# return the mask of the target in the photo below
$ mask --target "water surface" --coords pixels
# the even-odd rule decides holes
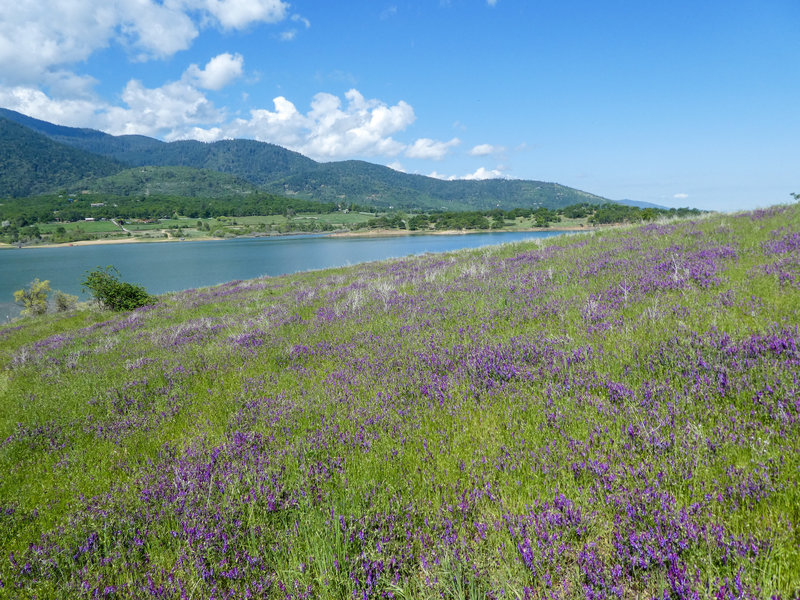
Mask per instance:
[[[117,244],[0,250],[0,324],[17,315],[20,309],[13,302],[13,292],[26,286],[35,278],[50,281],[51,287],[86,299],[87,295],[80,284],[89,269],[113,264],[120,272],[123,280],[142,285],[153,294],[207,286],[237,279],[248,279],[266,275],[273,276],[308,270],[328,268],[429,252],[442,252],[502,243],[549,237],[565,233],[556,231],[499,232],[458,235],[415,235],[378,238],[310,236],[245,238],[214,241]]]

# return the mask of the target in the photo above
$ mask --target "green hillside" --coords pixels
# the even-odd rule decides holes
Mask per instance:
[[[114,136],[97,131],[59,126],[0,108],[0,116],[24,126],[33,135],[46,135],[53,141],[135,167],[187,167],[232,175],[272,194],[283,194],[310,200],[375,206],[382,209],[425,210],[486,210],[497,208],[533,207],[558,208],[584,202],[603,204],[610,200],[555,183],[521,180],[444,181],[426,176],[402,173],[384,166],[357,160],[321,163],[276,145],[252,140],[225,140],[209,143],[188,140],[169,143],[138,135]],[[172,177],[169,186],[195,189],[204,176],[187,170],[171,172],[176,176],[185,175],[189,180],[182,186]],[[38,191],[48,191],[47,179],[26,184]],[[88,176],[81,174],[73,180],[59,178],[57,186],[67,182],[75,184]],[[127,186],[130,182],[123,175],[123,182],[103,182],[100,186]],[[0,195],[21,195],[17,190],[0,186]],[[81,185],[94,190],[96,185],[82,180]],[[201,190],[210,194],[216,184]],[[60,167],[54,163],[53,168],[60,171]]]
[[[210,170],[185,167],[165,167],[143,166],[124,170],[106,177],[86,179],[68,187],[70,191],[88,190],[95,193],[123,196],[135,196],[155,194],[174,196],[209,198],[247,195],[259,191],[253,184],[234,176]]]
[[[266,187],[274,193],[293,193],[304,197],[330,201],[344,200],[386,208],[393,208],[432,210],[487,210],[495,208],[534,207],[560,208],[584,202],[601,204],[609,201],[598,196],[556,184],[535,181],[498,179],[474,181],[459,180],[449,181],[418,175],[402,173],[387,167],[359,161],[344,161],[332,163],[318,163],[316,169],[283,178]]]
[[[89,305],[22,319],[0,328],[0,598],[29,599],[305,599],[726,600],[795,599],[800,588],[800,376],[800,203],[747,213],[708,216],[441,254],[435,253],[339,268],[248,280],[166,294],[137,310],[120,313]]]
[[[124,167],[114,160],[65,146],[45,136],[19,124],[0,117],[0,195],[18,197],[41,193],[84,178],[106,176],[117,172]]]

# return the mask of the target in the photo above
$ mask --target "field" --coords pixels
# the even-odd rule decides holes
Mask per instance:
[[[31,318],[0,328],[0,596],[31,598],[772,598],[797,598],[800,587],[800,204],[752,212],[605,230],[553,239],[227,284],[163,296],[156,305],[120,315],[96,309]]]
[[[110,221],[79,221],[75,222],[56,222],[36,225],[42,233],[47,234],[55,233],[58,228],[62,228],[68,232],[82,231],[90,234],[97,233],[120,232],[120,228]]]

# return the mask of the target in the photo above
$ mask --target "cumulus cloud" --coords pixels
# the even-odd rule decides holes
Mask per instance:
[[[435,171],[429,174],[429,177],[433,177],[439,179],[452,181],[455,180],[474,180],[497,179],[509,179],[509,176],[499,169],[487,169],[484,167],[480,167],[473,173],[460,176],[456,175],[444,175]]]
[[[272,107],[252,109],[248,118],[231,119],[207,97],[205,89],[216,89],[241,73],[241,56],[226,54],[211,59],[203,69],[191,64],[179,80],[168,82],[158,87],[148,87],[138,80],[130,80],[120,94],[121,103],[113,105],[93,99],[58,100],[33,87],[0,88],[0,105],[42,119],[64,125],[96,128],[115,135],[139,134],[168,140],[195,139],[207,142],[231,138],[247,138],[277,144],[318,160],[337,160],[360,157],[395,157],[403,153],[412,158],[439,159],[461,142],[456,138],[444,143],[425,137],[408,144],[394,137],[415,121],[414,109],[405,101],[389,104],[377,99],[366,99],[357,89],[350,89],[343,98],[327,93],[316,93],[307,112],[301,112],[292,101],[282,96],[274,98]],[[479,171],[466,177],[481,177],[485,171]],[[389,167],[404,170],[399,161]]]
[[[473,173],[465,175],[460,179],[469,180],[500,179],[498,178],[507,179],[508,176],[498,169],[487,169],[483,167],[480,167]]]
[[[96,120],[98,109],[97,103],[89,99],[82,98],[63,100],[55,100],[39,89],[27,86],[17,86],[9,88],[0,88],[0,106],[43,120],[69,126],[92,126],[99,127]]]
[[[443,142],[427,138],[420,138],[407,148],[405,154],[410,158],[441,160],[452,148],[460,144],[460,140],[456,137],[447,142]]]
[[[475,146],[470,150],[469,154],[473,156],[484,156],[494,154],[501,153],[505,151],[504,147],[489,145],[491,144],[481,144]]]
[[[209,130],[198,128],[199,124],[215,124],[224,118],[224,113],[216,108],[203,92],[187,81],[185,77],[179,81],[169,82],[157,88],[147,88],[138,80],[130,80],[121,93],[123,105],[114,106],[91,98],[65,99],[53,98],[41,90],[32,87],[18,86],[11,88],[0,88],[0,105],[33,117],[63,125],[96,128],[115,135],[128,134],[138,134],[164,138],[168,140],[193,138],[207,140],[223,138],[223,130]]]
[[[386,165],[388,167],[396,171],[403,173],[407,172],[406,171],[402,164],[398,161],[394,161]]]
[[[392,106],[375,99],[367,100],[358,90],[352,89],[345,94],[346,103],[344,107],[340,98],[328,93],[319,93],[314,96],[310,110],[305,114],[300,113],[292,102],[281,96],[274,100],[274,110],[260,109],[251,111],[251,119],[236,119],[230,127],[231,137],[249,137],[278,144],[318,159],[338,159],[356,156],[393,156],[399,154],[407,146],[393,138],[392,134],[403,130],[415,120],[414,110],[403,100]]]
[[[224,29],[242,29],[256,22],[275,23],[284,20],[287,16],[288,4],[280,0],[202,0],[189,3],[196,8],[204,8],[219,21]]]
[[[674,200],[675,199],[685,199],[689,197],[689,195],[685,193],[677,193],[673,195]]]
[[[185,76],[199,87],[204,89],[219,90],[226,86],[234,80],[242,75],[244,59],[240,54],[223,53],[211,59],[206,65],[204,69],[200,69],[197,65],[193,64],[186,71]]]
[[[189,131],[196,131],[196,124],[217,122],[223,117],[222,113],[216,109],[201,91],[184,81],[170,82],[158,88],[146,88],[138,80],[131,80],[126,86],[121,97],[128,107],[110,107],[105,111],[106,131],[113,134],[139,134],[153,136],[158,136],[165,131],[164,138],[168,140],[189,138]]]
[[[202,27],[215,26],[224,29],[240,29],[259,22],[276,23],[287,18],[288,4],[280,0],[118,0],[111,2],[88,0],[84,2],[60,0],[16,0],[5,4],[0,22],[0,82],[8,86],[41,85],[51,74],[87,59],[96,51],[116,43],[129,50],[135,60],[168,57],[190,46]],[[306,24],[304,17],[297,16],[296,21]]]

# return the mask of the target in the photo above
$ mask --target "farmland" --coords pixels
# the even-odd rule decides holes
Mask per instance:
[[[125,598],[794,598],[800,584],[800,204],[750,212],[615,228],[559,238],[232,283],[159,297],[158,304],[127,313],[85,310],[28,319],[0,328],[0,584],[0,595],[45,598],[86,597]]]

